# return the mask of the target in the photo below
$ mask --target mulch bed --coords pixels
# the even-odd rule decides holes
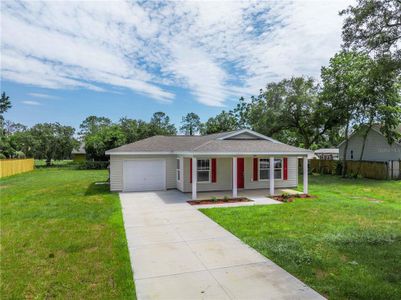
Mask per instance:
[[[227,199],[220,199],[212,200],[214,199],[198,200],[191,200],[186,202],[190,204],[191,205],[200,205],[219,204],[235,203],[244,202],[253,202],[253,201],[247,198],[229,198]]]
[[[308,198],[315,198],[315,196],[312,196],[308,194],[295,194],[293,195],[281,195],[270,197],[271,198],[278,201],[285,202],[292,202],[296,199],[299,198],[303,199]]]

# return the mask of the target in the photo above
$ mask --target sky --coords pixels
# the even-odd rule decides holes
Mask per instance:
[[[113,1],[7,1],[1,1],[1,90],[10,96],[13,106],[6,114],[4,118],[30,126],[43,122],[57,122],[76,127],[89,115],[106,116],[117,122],[121,117],[149,120],[154,111],[162,111],[169,115],[173,123],[179,125],[183,116],[189,112],[196,112],[203,122],[223,110],[231,110],[241,96],[248,99],[268,83],[295,76],[311,76],[319,80],[320,70],[340,48],[342,19],[337,13],[352,2],[340,0],[300,1]]]

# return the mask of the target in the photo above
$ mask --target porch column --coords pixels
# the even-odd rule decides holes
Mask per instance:
[[[308,158],[306,155],[303,159],[303,192],[304,194],[308,194]]]
[[[196,157],[193,157],[192,160],[192,200],[196,200],[197,198],[197,161]]]
[[[237,197],[237,157],[233,157],[233,161],[232,166],[233,164],[232,177],[232,197],[235,198]]]
[[[274,171],[275,167],[274,162],[274,157],[270,157],[269,164],[269,170],[270,174],[269,175],[270,191],[269,191],[271,196],[274,196],[274,188],[275,190],[274,183]]]

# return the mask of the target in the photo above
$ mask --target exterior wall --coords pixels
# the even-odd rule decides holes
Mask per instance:
[[[81,162],[86,161],[86,154],[72,154],[72,157],[73,161],[77,162]]]
[[[216,174],[217,179],[215,183],[197,183],[197,192],[210,191],[232,190],[232,157],[226,157],[224,158],[216,158],[217,171]],[[288,180],[279,179],[275,179],[275,188],[285,188],[296,187],[298,184],[298,157],[288,157]],[[269,188],[269,180],[263,181],[253,181],[253,157],[245,157],[244,162],[244,189],[256,189]],[[184,192],[192,192],[192,185],[190,182],[190,158],[184,158],[184,189],[179,189]],[[268,158],[264,156],[260,156],[260,158]]]
[[[216,175],[216,183],[197,183],[197,192],[207,191],[228,190],[232,189],[232,176],[231,178],[232,170],[232,158],[229,157],[225,158],[216,158],[216,166],[217,170]],[[183,192],[192,192],[192,183],[190,183],[190,158],[184,158],[184,181]]]
[[[157,159],[166,159],[166,185],[167,189],[177,188],[176,173],[176,155],[166,155],[162,156],[148,155],[110,155],[110,187],[111,191],[123,191],[123,161],[127,160],[148,159],[146,158]]]
[[[296,187],[298,184],[298,161],[297,157],[288,157],[288,180],[278,179],[274,179],[275,188],[285,188]],[[269,180],[259,181],[253,181],[253,159],[253,157],[245,158],[245,189],[253,189],[264,188],[269,189]],[[258,158],[269,158],[265,156],[263,156]],[[275,158],[280,158],[279,156]]]
[[[380,161],[401,160],[401,146],[397,145],[398,144],[389,145],[385,137],[379,133],[371,129],[367,137],[363,158],[363,160],[368,161]],[[363,143],[363,139],[362,135],[358,134],[354,134],[349,141],[346,159],[349,160],[359,160],[360,155],[362,148]],[[339,148],[340,152],[340,159],[343,159],[345,144],[344,142]],[[353,159],[351,159],[351,149],[353,152]]]

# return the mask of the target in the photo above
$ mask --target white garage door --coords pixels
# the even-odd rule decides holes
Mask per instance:
[[[123,170],[123,175],[124,191],[143,191],[164,190],[166,187],[165,180],[166,172],[166,167],[165,160],[135,160],[131,161],[124,161]]]

